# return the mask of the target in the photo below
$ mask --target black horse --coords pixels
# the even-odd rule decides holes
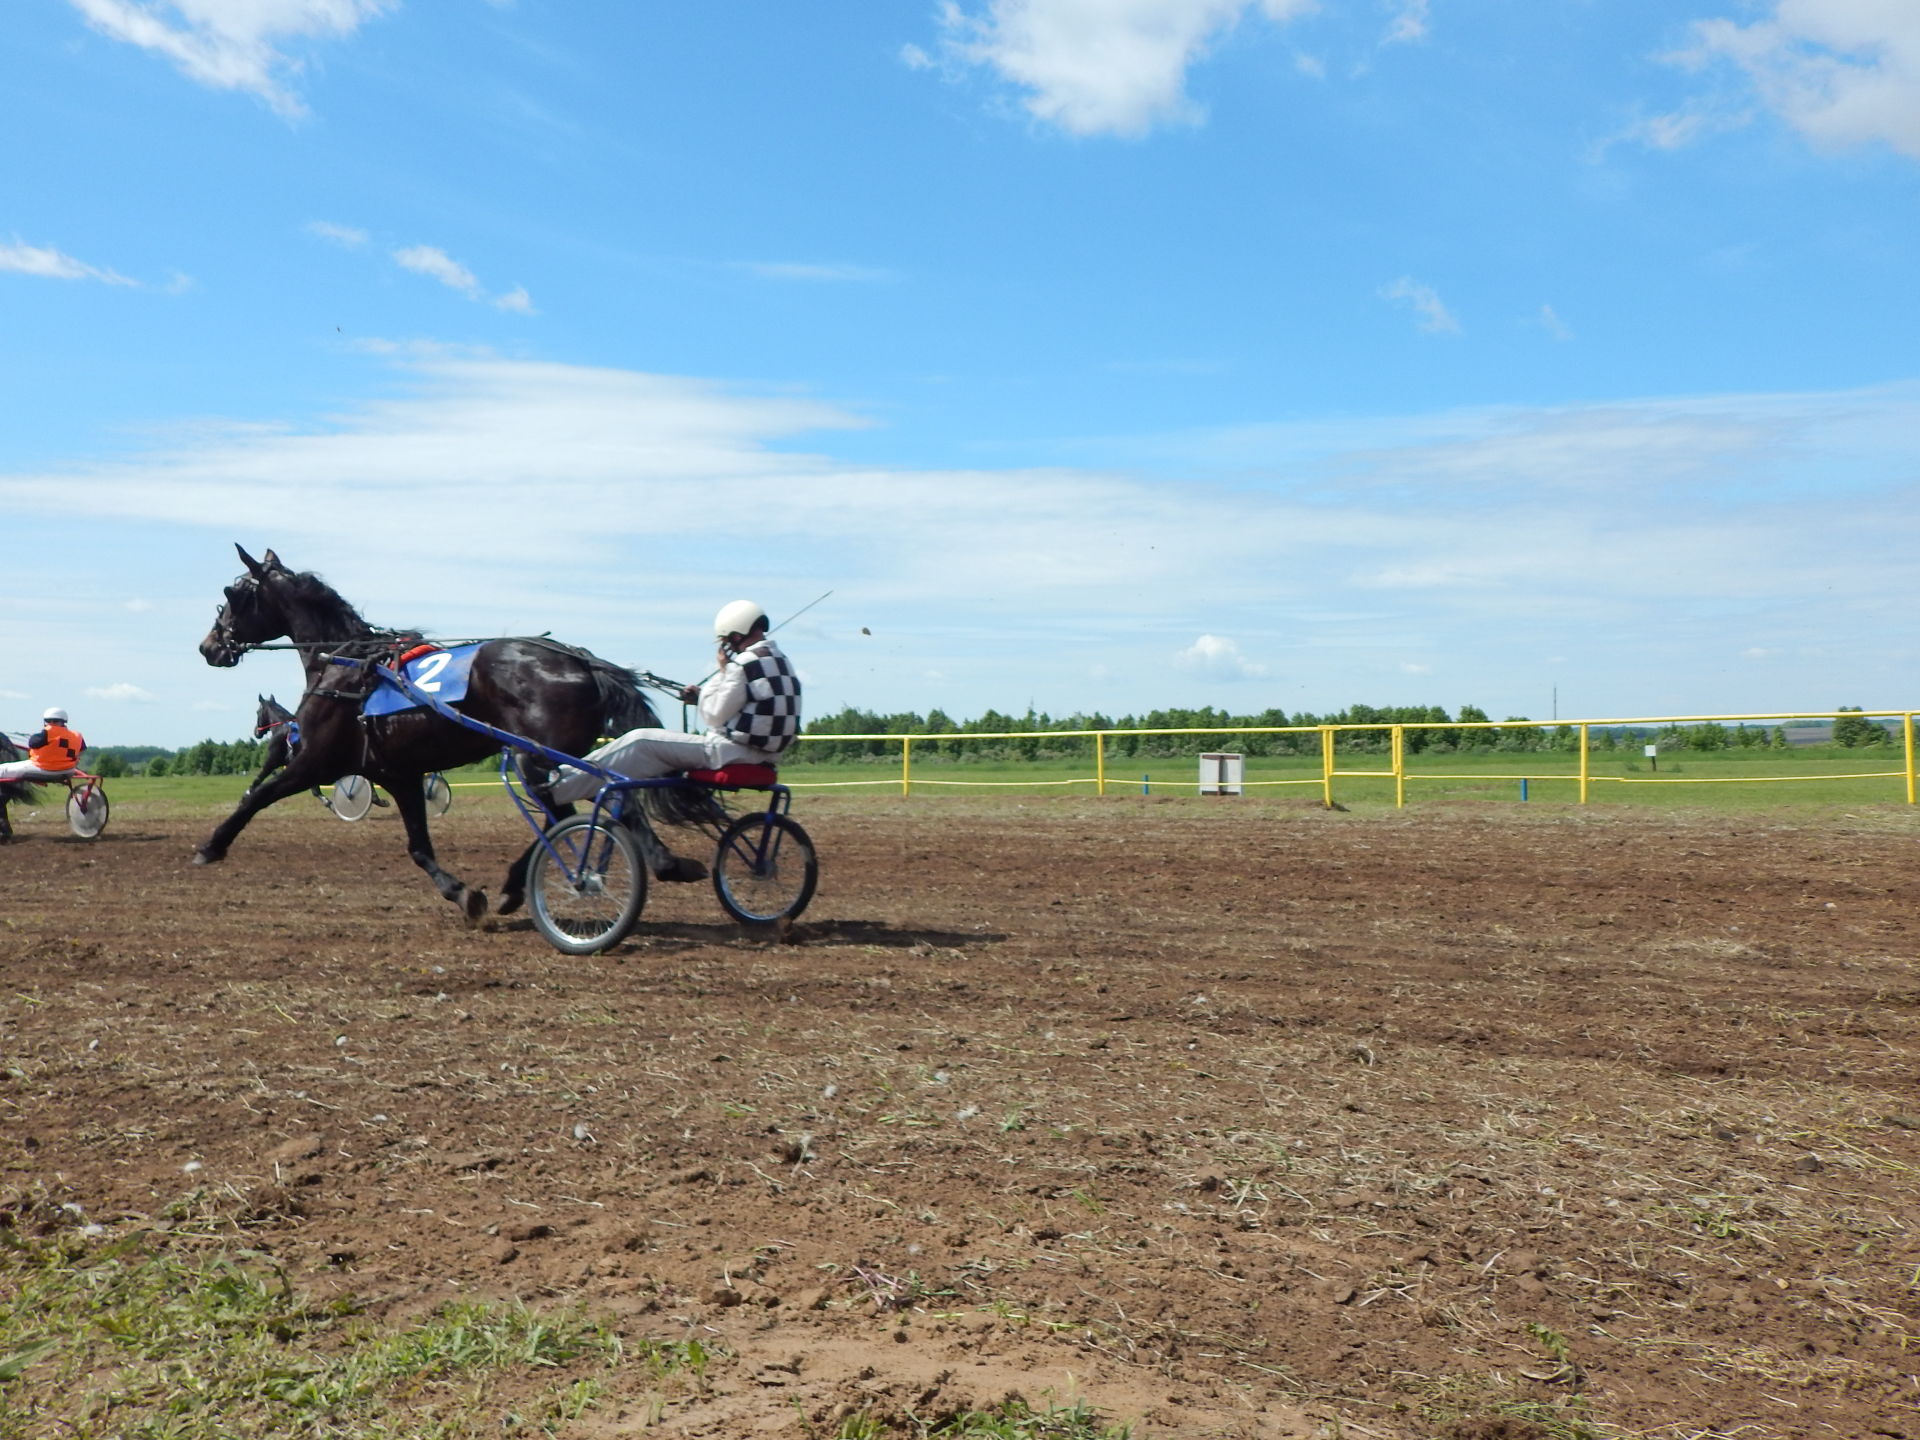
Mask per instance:
[[[259,694],[254,739],[266,738],[261,767],[248,788],[257,788],[268,776],[285,767],[291,755],[294,714],[272,696]],[[316,786],[313,793],[320,794]]]
[[[264,772],[196,853],[195,864],[217,863],[254,815],[282,798],[351,774],[362,774],[388,792],[404,820],[409,853],[443,895],[474,921],[488,908],[484,892],[470,887],[438,865],[430,839],[423,790],[425,775],[485,758],[499,748],[496,742],[426,709],[364,719],[354,683],[363,672],[328,663],[336,655],[390,662],[421,638],[416,632],[375,628],[316,574],[292,572],[269,550],[261,561],[236,546],[247,571],[233,582],[200,651],[209,665],[231,667],[252,647],[287,637],[299,649],[307,688],[294,714],[300,738],[277,773]],[[600,735],[660,724],[632,672],[581,649],[539,637],[487,640],[473,662],[467,696],[455,707],[472,718],[571,755],[583,755]],[[523,854],[506,877],[502,914],[517,907],[523,896],[527,855]],[[547,803],[545,774],[531,774],[536,797]]]
[[[12,803],[31,804],[38,803],[39,788],[24,781],[0,782],[0,844],[9,843],[13,833],[7,815],[7,807]],[[27,758],[6,734],[0,732],[0,763],[17,761]]]

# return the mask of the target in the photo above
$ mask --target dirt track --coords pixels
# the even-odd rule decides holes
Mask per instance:
[[[1281,803],[802,801],[824,863],[819,898],[786,944],[742,934],[703,887],[657,887],[637,938],[606,958],[561,958],[518,920],[468,932],[405,861],[392,820],[347,826],[292,804],[258,824],[214,870],[184,864],[206,824],[124,816],[92,847],[56,838],[49,818],[0,855],[5,1066],[0,1101],[0,1207],[42,1217],[67,1200],[112,1226],[182,1203],[222,1204],[308,1288],[346,1290],[402,1314],[460,1292],[588,1303],[637,1336],[703,1336],[723,1353],[708,1387],[651,1407],[645,1376],[566,1434],[715,1436],[822,1433],[852,1412],[929,1414],[1018,1392],[1037,1404],[1081,1396],[1144,1436],[1521,1438],[1573,1434],[1920,1437],[1916,1344],[1920,820],[1893,808],[1828,819],[1651,817],[1532,808],[1349,816]],[[465,802],[439,826],[453,868],[496,884],[519,822]]]

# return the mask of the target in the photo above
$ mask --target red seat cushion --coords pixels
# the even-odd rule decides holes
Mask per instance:
[[[748,762],[737,762],[718,769],[691,769],[686,772],[688,779],[708,784],[744,788],[765,788],[777,783],[777,768],[771,765]]]

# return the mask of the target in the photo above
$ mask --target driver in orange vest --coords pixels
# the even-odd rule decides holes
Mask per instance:
[[[67,710],[53,706],[44,712],[41,729],[28,738],[28,756],[26,760],[0,763],[0,781],[54,778],[76,769],[85,744],[83,736],[69,727]]]

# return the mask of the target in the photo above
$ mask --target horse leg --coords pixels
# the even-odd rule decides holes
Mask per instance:
[[[487,899],[484,891],[469,887],[438,864],[430,837],[423,786],[418,775],[379,779],[378,783],[387,790],[405,825],[410,858],[425,872],[443,897],[458,906],[469,923],[477,922],[487,911]]]
[[[528,872],[541,841],[535,838],[523,851],[511,865],[502,884],[502,897],[496,912],[503,915],[514,913],[523,905]],[[532,785],[527,788],[532,797],[558,820],[570,817],[576,812],[576,807],[570,802],[555,804],[547,785]]]
[[[12,837],[12,830],[7,815],[7,811],[10,801],[5,795],[0,795],[0,844],[9,843]]]
[[[232,842],[258,812],[313,783],[311,773],[295,775],[294,768],[290,767],[247,790],[232,814],[222,822],[196,852],[192,863],[199,865],[214,864],[224,859]]]

